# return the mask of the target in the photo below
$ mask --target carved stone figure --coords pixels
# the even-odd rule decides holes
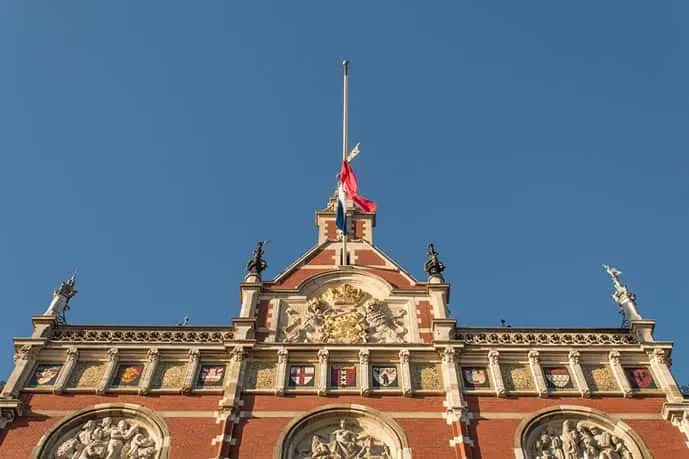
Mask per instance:
[[[424,270],[431,276],[441,275],[441,274],[445,269],[445,265],[439,260],[438,256],[438,252],[436,251],[433,243],[428,243],[428,258],[425,263]]]
[[[158,451],[156,443],[149,435],[145,429],[138,425],[133,424],[122,418],[115,424],[112,418],[104,417],[99,423],[95,420],[89,420],[75,433],[71,437],[59,443],[54,455],[55,459],[151,459],[155,457]]]
[[[406,311],[400,309],[394,312],[385,304],[359,289],[348,284],[342,286],[329,289],[319,296],[309,299],[305,306],[290,306],[285,313],[287,324],[280,329],[281,338],[287,342],[318,343],[342,343],[349,344],[372,343],[402,343],[407,333],[404,318]]]
[[[263,258],[264,251],[263,248],[268,241],[258,241],[252,257],[247,263],[246,269],[250,273],[260,276],[261,274],[268,266],[267,262]]]
[[[358,433],[351,429],[361,430],[357,424],[348,429],[347,422],[342,418],[338,426],[325,436],[314,434],[311,440],[311,450],[303,452],[303,458],[342,459],[360,459],[364,458],[391,459],[389,447],[372,436],[365,433]]]
[[[605,428],[591,421],[583,420],[577,422],[567,419],[563,421],[556,420],[539,427],[532,432],[532,445],[528,448],[529,452],[528,457],[533,457],[537,459],[632,459],[632,455],[622,439],[616,436]]]

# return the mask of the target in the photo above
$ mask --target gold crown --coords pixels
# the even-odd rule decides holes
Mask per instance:
[[[344,284],[339,287],[334,287],[327,290],[323,295],[323,299],[329,303],[335,305],[349,305],[356,304],[363,300],[365,293],[361,291],[362,290],[349,284]]]

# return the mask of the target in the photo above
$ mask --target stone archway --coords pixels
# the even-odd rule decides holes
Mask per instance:
[[[560,405],[539,410],[522,420],[515,433],[514,446],[516,459],[536,459],[558,457],[583,459],[592,458],[627,459],[653,459],[652,455],[639,436],[627,424],[596,409],[573,405]]]
[[[151,410],[135,404],[100,404],[79,411],[65,418],[43,435],[32,452],[31,459],[71,459],[76,457],[125,459],[131,457],[146,459],[165,459],[169,458],[170,436],[165,422]]]
[[[274,459],[329,458],[337,454],[344,459],[352,459],[363,457],[374,459],[408,459],[412,456],[406,437],[400,426],[391,418],[366,406],[353,404],[333,404],[315,409],[289,423],[282,432],[274,449]]]

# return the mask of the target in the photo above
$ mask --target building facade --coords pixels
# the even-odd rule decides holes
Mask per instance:
[[[33,335],[15,339],[15,365],[0,396],[0,458],[97,458],[256,458],[271,459],[306,458],[434,458],[621,458],[665,459],[689,457],[689,400],[684,399],[670,371],[671,343],[653,338],[654,321],[642,318],[618,271],[608,267],[614,285],[613,297],[627,319],[626,327],[611,329],[466,328],[449,316],[450,286],[443,278],[444,266],[431,244],[425,266],[427,280],[417,280],[374,245],[375,214],[348,209],[349,238],[345,255],[336,224],[336,203],[333,198],[325,208],[316,212],[317,244],[271,281],[261,277],[266,265],[261,242],[248,264],[246,278],[239,285],[241,310],[231,324],[220,326],[142,326],[74,325],[64,322],[64,310],[77,291],[74,277],[61,284],[44,314],[33,317]]]

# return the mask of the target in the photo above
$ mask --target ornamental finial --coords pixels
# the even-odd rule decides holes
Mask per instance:
[[[59,295],[64,297],[68,301],[78,293],[76,289],[76,276],[77,272],[75,270],[70,278],[62,282],[54,292],[55,295]]]
[[[626,285],[623,284],[620,278],[622,272],[616,268],[603,264],[603,267],[610,277],[613,283],[615,290],[611,295],[620,308],[624,317],[623,324],[626,327],[630,325],[632,320],[641,320],[642,318],[639,313],[636,303],[636,295],[629,290]]]
[[[424,265],[424,270],[431,276],[441,276],[441,274],[445,269],[445,265],[439,260],[438,256],[438,252],[436,251],[433,243],[428,243],[428,257]]]
[[[268,267],[267,263],[263,258],[264,251],[263,248],[269,241],[261,241],[259,240],[255,249],[252,257],[247,263],[246,268],[249,273],[260,277],[262,272]]]

